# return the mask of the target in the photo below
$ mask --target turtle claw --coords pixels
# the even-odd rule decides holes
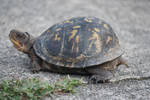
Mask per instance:
[[[99,75],[93,75],[89,77],[88,82],[89,84],[93,84],[104,83],[108,83],[109,81],[109,79],[104,77],[102,77]]]
[[[40,69],[32,68],[32,71],[35,75],[35,73],[39,73]]]
[[[33,73],[38,73],[41,69],[40,65],[38,63],[34,62],[33,64],[32,62],[32,69],[31,69]]]

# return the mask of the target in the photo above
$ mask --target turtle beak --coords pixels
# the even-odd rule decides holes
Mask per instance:
[[[13,29],[13,30],[10,31],[9,37],[11,38],[12,36],[15,37],[16,37],[16,39],[21,37],[24,36],[24,32],[22,32],[18,30]]]
[[[20,47],[21,46],[19,42],[20,41],[15,40],[14,38],[10,38],[11,42],[17,47]]]
[[[15,46],[20,47],[20,42],[16,39],[17,33],[17,31],[15,30],[11,30],[9,36],[10,40]]]

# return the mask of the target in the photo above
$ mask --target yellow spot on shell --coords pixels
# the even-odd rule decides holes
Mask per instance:
[[[95,32],[93,32],[92,36],[88,39],[91,40],[90,44],[89,45],[89,49],[88,47],[89,51],[91,49],[93,44],[94,44],[96,48],[96,52],[99,53],[97,52],[101,52],[101,48],[102,44],[101,43],[101,39],[99,35]]]
[[[96,28],[93,29],[97,32],[100,32],[100,29]]]
[[[56,31],[60,31],[61,29],[62,28],[57,28]]]
[[[96,41],[99,37],[99,35],[95,32],[93,32],[92,37],[89,38],[89,40],[93,40],[96,39]]]
[[[84,20],[87,22],[91,23],[93,21],[91,19],[85,18]]]
[[[79,43],[79,34],[78,36],[77,34],[76,39],[75,41],[77,46],[76,49],[76,53],[80,52],[79,51],[79,45],[78,47]]]
[[[60,39],[60,37],[58,37],[58,34],[56,34],[54,40],[57,41],[55,40],[59,41]]]
[[[89,49],[91,49],[94,42],[95,41],[91,41],[89,45]]]
[[[112,37],[110,36],[108,36],[106,42],[107,45],[112,39]]]
[[[107,24],[102,25],[104,26],[104,28],[108,29],[108,28]]]
[[[67,21],[64,21],[64,23],[73,23],[73,22],[69,20],[65,20]]]
[[[78,26],[73,26],[73,28],[80,28],[79,24]]]
[[[77,35],[76,38],[76,40],[75,40],[78,45],[79,41],[79,35]]]
[[[74,38],[74,37],[77,32],[77,30],[73,30],[71,33],[73,34],[69,37],[69,41]]]

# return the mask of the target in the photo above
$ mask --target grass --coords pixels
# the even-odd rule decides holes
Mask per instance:
[[[82,80],[74,79],[72,79],[68,77],[67,77],[58,81],[54,84],[52,85],[45,81],[40,79],[35,78],[21,79],[4,80],[1,82],[0,87],[0,100],[39,100],[46,96],[52,96],[54,94],[58,94],[71,93],[75,93],[77,91],[76,88],[76,87],[81,85],[83,84]]]

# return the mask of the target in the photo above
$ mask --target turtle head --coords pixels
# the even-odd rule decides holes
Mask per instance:
[[[33,45],[34,40],[32,36],[27,32],[22,32],[18,30],[13,29],[12,31],[11,29],[9,36],[10,40],[14,45],[14,47],[18,49],[20,51],[25,52],[23,53],[28,53],[31,48]]]

